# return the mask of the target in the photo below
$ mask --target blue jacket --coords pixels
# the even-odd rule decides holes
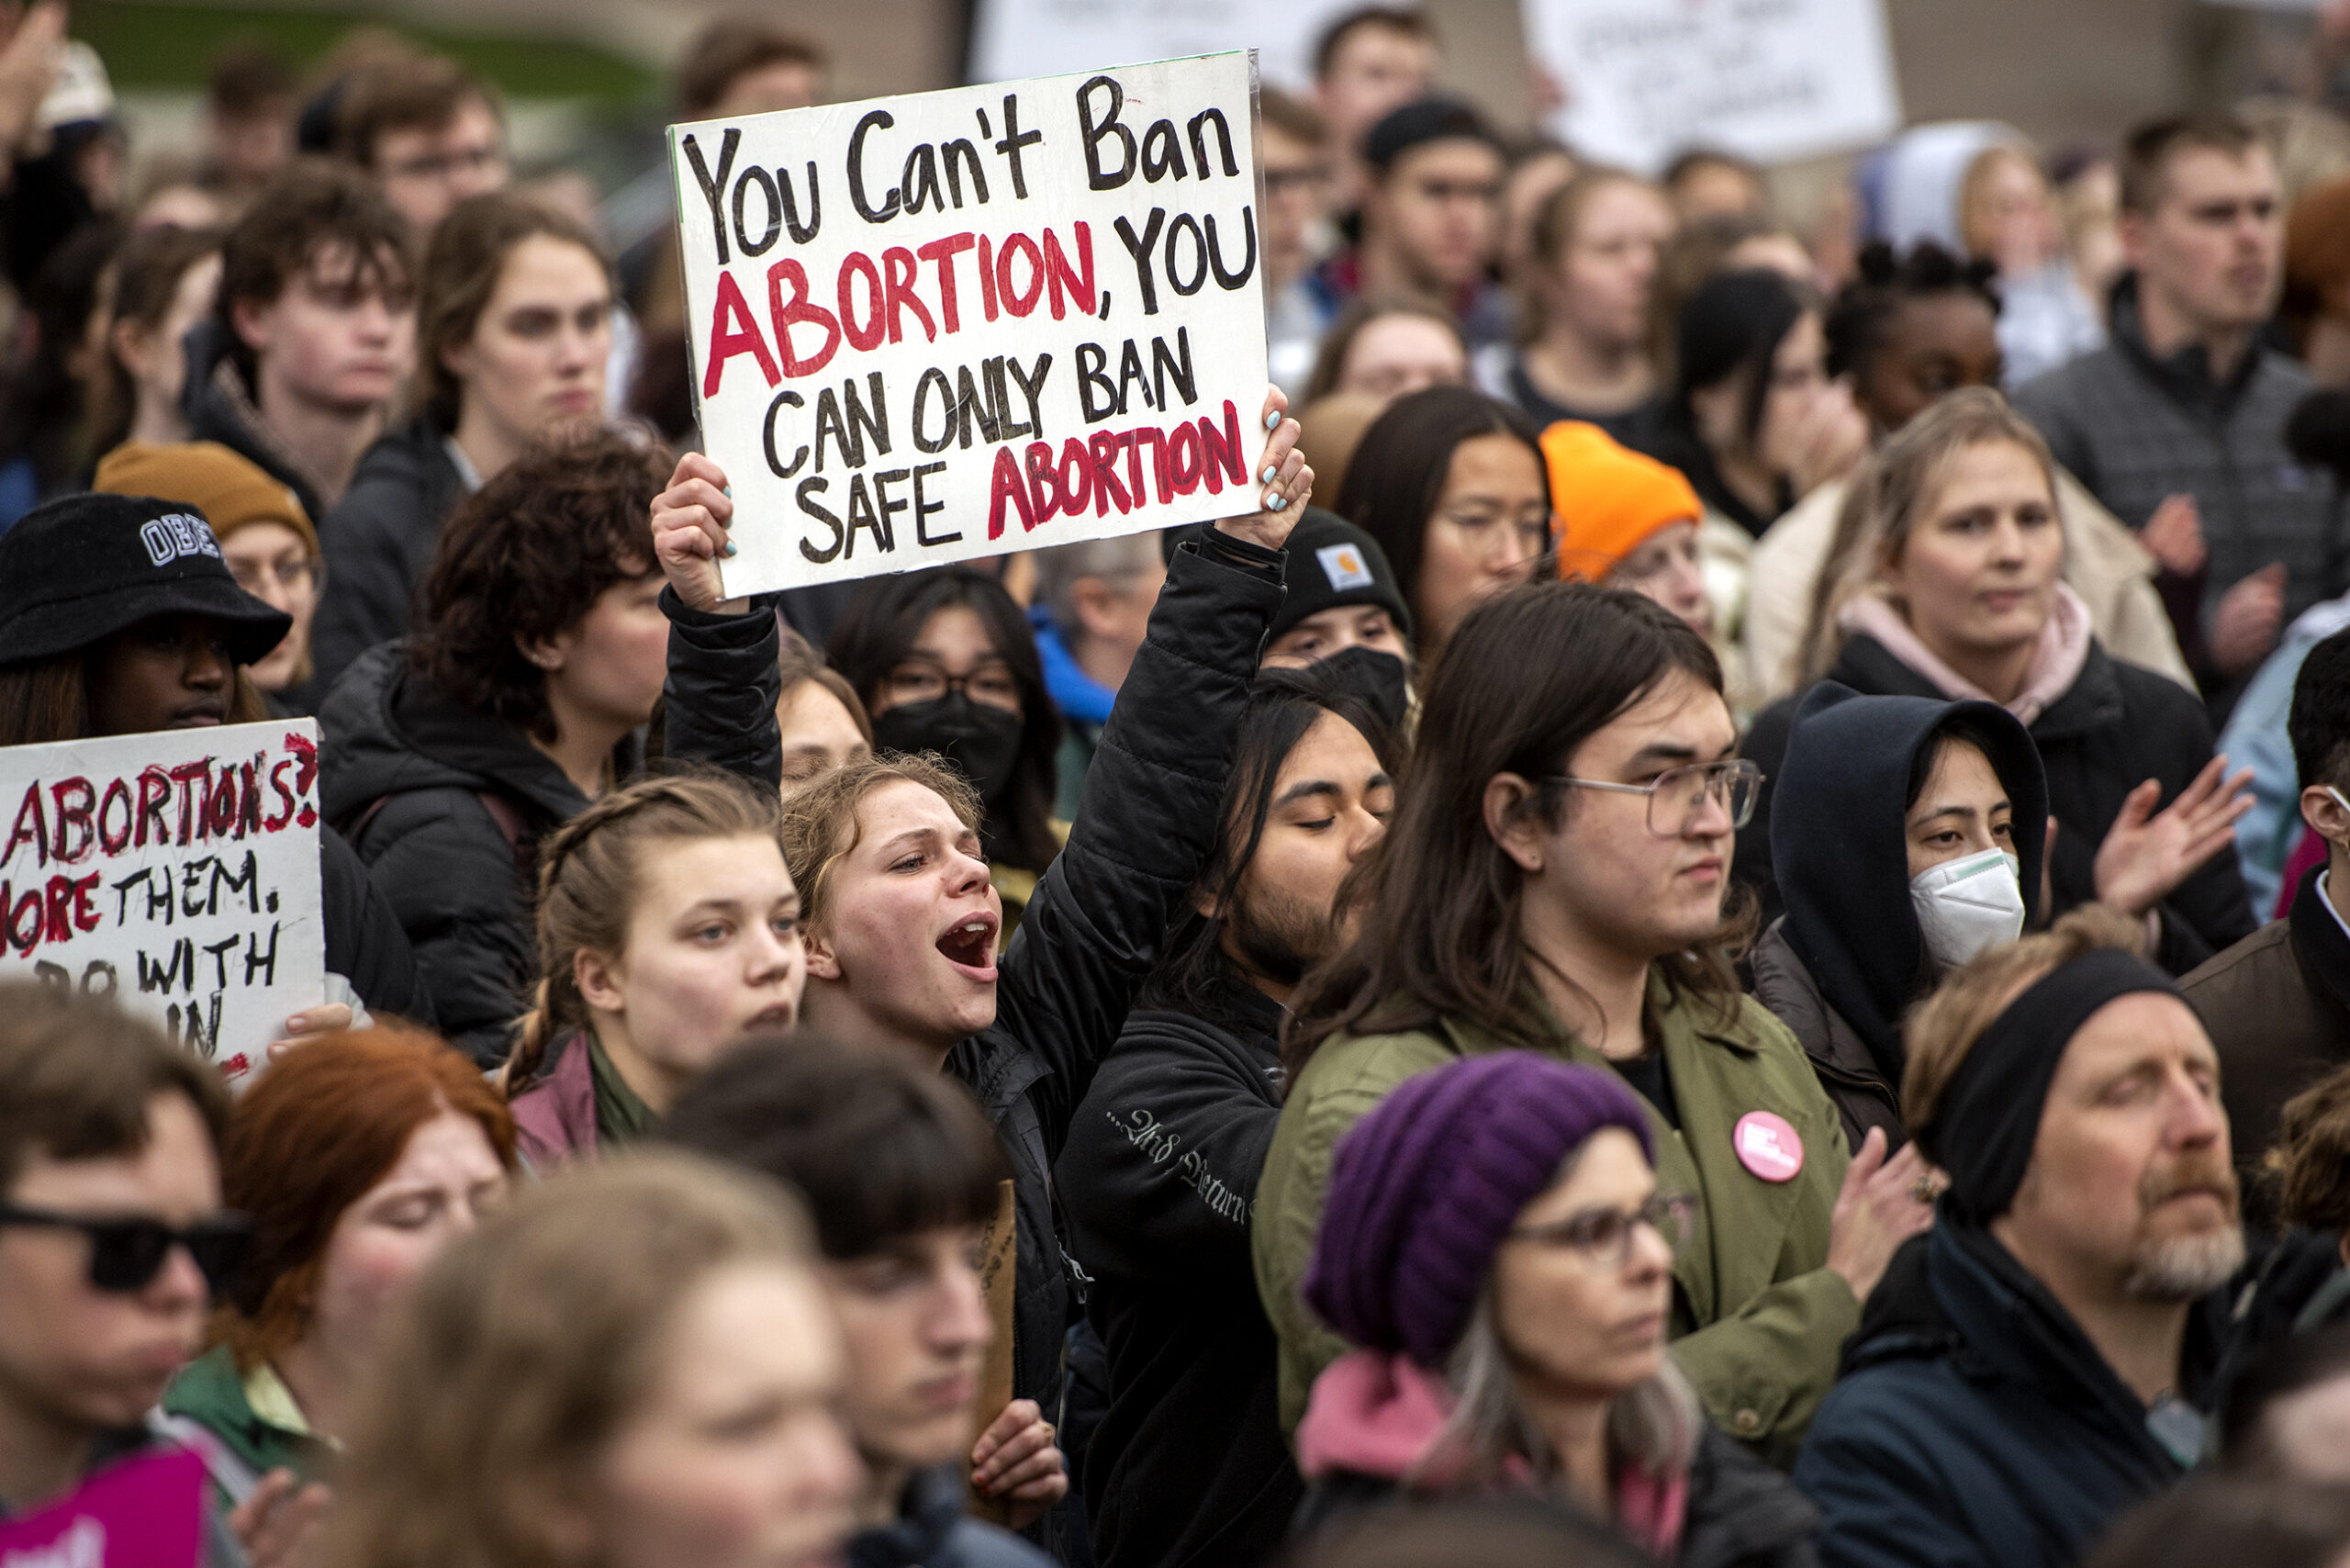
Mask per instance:
[[[1986,1232],[1953,1222],[1946,1211],[1931,1232],[1904,1247],[1869,1304],[1869,1314],[1848,1350],[1843,1375],[1816,1416],[1792,1477],[1825,1516],[1817,1551],[1823,1568],[2072,1568],[2121,1513],[2181,1477],[2199,1444],[2199,1418],[2174,1405],[2154,1418],[2053,1298]],[[2179,1385],[2189,1402],[2199,1398],[2217,1353],[2215,1316],[2205,1305],[2191,1315]]]

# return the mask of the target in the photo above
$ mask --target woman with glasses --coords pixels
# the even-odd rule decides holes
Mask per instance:
[[[1435,386],[1397,398],[1364,432],[1346,470],[1336,510],[1371,535],[1392,566],[1409,610],[1423,666],[1435,657],[1466,610],[1475,601],[1529,579],[1551,543],[1551,497],[1543,457],[1533,426],[1515,408],[1463,386]]]
[[[1007,939],[1069,831],[1051,815],[1057,787],[1056,759],[1064,728],[1047,690],[1033,634],[1017,603],[992,575],[969,566],[948,566],[867,580],[831,633],[827,652],[831,664],[846,678],[871,718],[873,748],[880,753],[937,753],[972,785],[982,801],[981,841],[1003,909]]]
[[[151,444],[132,442],[118,446],[98,463],[93,489],[130,496],[152,496],[194,508],[208,521],[237,587],[290,618],[290,629],[274,648],[246,669],[274,718],[311,714],[322,691],[315,679],[310,634],[323,570],[319,544],[313,523],[292,490],[243,456],[215,442]]]
[[[1667,1355],[1676,1249],[1698,1240],[1693,1200],[1659,1182],[1656,1130],[1640,1101],[1610,1073],[1516,1050],[1462,1059],[1402,1084],[1342,1138],[1332,1165],[1329,1208],[1304,1285],[1305,1301],[1356,1348],[1321,1372],[1296,1435],[1299,1464],[1312,1484],[1299,1525],[1313,1531],[1349,1510],[1394,1498],[1528,1490],[1613,1525],[1656,1559],[1688,1568],[1808,1566],[1818,1513],[1778,1475],[1708,1424],[1694,1390]]]
[[[1281,1419],[1294,1428],[1315,1377],[1348,1347],[1301,1298],[1318,1227],[1341,1209],[1330,1192],[1333,1149],[1346,1131],[1408,1079],[1462,1058],[1517,1048],[1607,1071],[1641,1101],[1660,1183],[1693,1198],[1693,1243],[1673,1260],[1667,1326],[1674,1361],[1716,1425],[1781,1461],[1791,1457],[1895,1245],[1929,1222],[1914,1151],[1887,1159],[1881,1135],[1849,1150],[1838,1116],[1795,1038],[1740,990],[1729,955],[1751,919],[1728,880],[1734,830],[1753,812],[1759,774],[1733,755],[1737,736],[1710,647],[1687,623],[1645,597],[1553,581],[1505,593],[1470,611],[1427,683],[1418,740],[1387,833],[1358,868],[1364,902],[1355,939],[1294,992],[1284,1055],[1289,1088],[1257,1192],[1252,1243],[1259,1290],[1279,1339]]]
[[[2144,922],[2156,963],[2182,974],[2255,928],[2233,849],[2233,823],[2250,806],[2246,772],[2229,778],[2201,702],[2173,680],[2111,657],[2092,631],[2087,607],[2061,578],[2065,543],[2055,509],[2052,461],[2042,438],[1992,389],[1954,391],[1890,436],[1855,478],[1805,638],[1807,680],[1825,678],[1862,694],[1986,700],[2003,708],[2028,730],[2045,768],[2051,832],[2044,884],[2029,890],[2048,919],[2095,901]],[[1768,799],[1739,845],[1738,873],[1762,892],[1766,916],[1778,913],[1774,811]],[[1762,711],[1741,750],[1769,776],[1780,773],[1801,694]]]

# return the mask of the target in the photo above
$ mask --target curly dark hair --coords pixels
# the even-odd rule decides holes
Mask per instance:
[[[1901,306],[1911,300],[1963,293],[1977,297],[1997,316],[2001,303],[1992,283],[1998,269],[1989,260],[1966,260],[1932,241],[1920,241],[1901,256],[1880,240],[1866,246],[1858,256],[1856,276],[1838,293],[1823,321],[1828,373],[1832,376],[1852,375],[1882,347],[1886,330]]]
[[[520,644],[549,639],[577,624],[609,587],[657,570],[650,529],[650,504],[664,485],[672,461],[665,449],[632,433],[607,429],[543,445],[509,466],[463,502],[446,523],[423,585],[423,632],[410,646],[410,665],[443,693],[546,742],[556,738],[543,673],[524,656]]]

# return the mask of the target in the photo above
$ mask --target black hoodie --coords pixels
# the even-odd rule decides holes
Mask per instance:
[[[1897,696],[1865,697],[1832,681],[1823,681],[1803,698],[1774,779],[1769,826],[1773,861],[1785,913],[1755,955],[1756,994],[1795,1029],[1843,1114],[1855,1147],[1868,1125],[1891,1125],[1875,1115],[1856,1115],[1855,1093],[1875,1109],[1897,1091],[1904,1065],[1899,1023],[1928,974],[1922,935],[1912,905],[1904,823],[1910,783],[1925,753],[1955,721],[1987,746],[1989,762],[2009,795],[2027,910],[2038,902],[2049,795],[2038,754],[2023,725],[1995,703]],[[1823,1004],[1866,1047],[1864,1061],[1846,1061],[1804,1007],[1771,993],[1800,989],[1806,977]],[[1781,943],[1802,972],[1792,973],[1778,953]],[[1872,1070],[1878,1082],[1855,1084]]]

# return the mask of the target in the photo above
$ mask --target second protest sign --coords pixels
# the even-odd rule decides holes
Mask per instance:
[[[1252,55],[1231,54],[671,127],[695,383],[705,447],[725,470],[735,499],[734,555],[721,565],[729,595],[834,581],[1251,511],[1266,379]]]

